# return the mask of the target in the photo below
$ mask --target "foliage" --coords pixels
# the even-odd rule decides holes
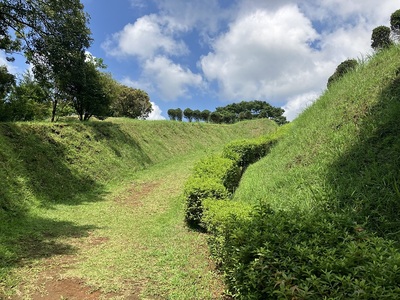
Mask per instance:
[[[354,59],[348,59],[339,64],[335,71],[333,75],[329,77],[327,85],[328,87],[329,88],[333,82],[335,82],[342,77],[347,73],[355,69],[358,65],[358,61]]]
[[[9,73],[7,67],[3,65],[4,66],[0,66],[0,101],[3,101],[8,93],[9,93],[15,84],[15,77],[14,75]]]
[[[179,108],[175,109],[170,109],[167,111],[168,117],[169,115],[170,120],[178,121],[182,121],[183,113],[181,109]]]
[[[205,121],[203,122],[208,122],[210,117],[211,111],[210,111],[206,109],[206,110],[201,111],[200,116],[201,114],[201,120]]]
[[[219,155],[213,155],[207,157],[196,164],[193,171],[193,176],[200,178],[212,178],[216,179],[223,184],[226,189],[230,192],[234,192],[235,188],[238,186],[241,174],[240,175],[240,170],[236,162],[230,159],[222,157]]]
[[[207,157],[195,165],[192,175],[185,186],[185,190],[184,194],[186,205],[186,220],[189,226],[194,227],[215,228],[215,223],[210,216],[214,214],[219,220],[219,213],[209,213],[207,221],[203,220],[204,209],[203,204],[204,201],[223,200],[233,193],[238,186],[242,173],[247,166],[266,154],[271,146],[276,142],[278,135],[274,134],[272,135],[259,138],[252,140],[241,140],[232,142],[224,146],[222,154]],[[216,206],[209,204],[208,208]]]
[[[400,9],[399,9],[392,14],[390,19],[391,29],[395,37],[398,39],[400,38]]]
[[[237,121],[235,120],[246,120],[256,118],[268,118],[275,121],[280,125],[287,123],[286,118],[283,116],[284,110],[281,108],[271,106],[270,104],[264,101],[256,100],[251,101],[243,101],[239,103],[233,103],[228,105],[224,107],[217,107],[215,111],[219,113],[223,116],[226,116],[224,120],[225,123],[232,123]]]
[[[225,145],[222,156],[232,160],[236,162],[238,166],[245,169],[251,164],[255,162],[266,155],[270,149],[275,143],[276,139],[269,136],[253,139],[249,139],[237,140]]]
[[[324,213],[304,214],[294,211],[275,211],[267,206],[260,206],[255,209],[251,218],[242,218],[232,217],[226,223],[223,231],[224,241],[223,248],[219,250],[229,286],[236,299],[345,299],[396,299],[400,292],[397,282],[400,280],[398,268],[400,261],[400,254],[394,246],[394,243],[365,232],[362,226],[352,223],[350,219],[343,219],[339,216]]]
[[[251,216],[245,219],[233,216],[217,228],[219,236],[211,238],[215,252],[225,274],[231,291],[238,299],[397,299],[400,294],[397,282],[399,278],[399,259],[400,223],[398,219],[399,203],[399,177],[400,163],[398,153],[400,148],[398,115],[400,111],[398,69],[400,65],[400,49],[397,44],[377,53],[332,87],[294,121],[288,135],[278,142],[267,156],[249,167],[243,176],[232,200],[256,207]]]
[[[193,111],[192,115],[194,120],[197,122],[198,122],[202,119],[200,110],[196,110],[198,109],[194,110]]]
[[[222,183],[218,179],[209,177],[198,177],[194,176],[189,179],[185,184],[184,195],[186,206],[185,210],[186,214],[185,217],[186,221],[190,227],[194,228],[198,228],[201,226],[203,211],[203,207],[202,202],[207,199],[211,198],[215,200],[220,200],[227,199],[229,195],[227,190]]]
[[[272,120],[281,125],[288,123],[285,116],[283,116],[284,111],[282,108],[274,107],[264,101],[255,100],[253,101],[243,101],[239,103],[233,103],[223,107],[217,107],[215,111],[211,113],[208,109],[201,112],[198,110],[194,110],[187,108],[183,111],[183,115],[190,123],[193,119],[197,121],[202,120],[206,122],[211,121],[212,123],[219,124],[223,123],[228,124],[232,124],[239,121],[250,120],[257,118],[267,118]],[[176,120],[179,113],[174,109],[169,109],[168,114],[171,120]]]
[[[0,27],[6,42],[0,46],[7,52],[23,51],[29,63],[33,64],[33,71],[37,80],[49,90],[53,106],[52,119],[54,121],[59,102],[66,102],[81,97],[82,82],[79,82],[87,71],[85,50],[89,47],[91,42],[90,31],[87,26],[88,17],[83,11],[83,6],[79,0],[53,1],[28,1],[6,0],[1,5],[3,18],[0,22]]]
[[[119,117],[139,118],[144,119],[147,117],[152,110],[152,106],[148,95],[144,90],[136,89],[118,84],[117,90],[116,94],[112,103],[112,109],[114,116]]]
[[[183,116],[190,122],[192,122],[193,118],[193,110],[189,108],[186,108],[183,112]]]
[[[390,38],[390,28],[386,26],[379,26],[374,29],[373,30],[371,38],[372,44],[371,42],[371,47],[375,50],[377,51],[382,49],[387,48],[392,44],[392,42]]]

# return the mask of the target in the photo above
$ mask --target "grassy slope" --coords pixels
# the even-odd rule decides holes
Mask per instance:
[[[335,84],[315,103],[305,111],[294,121],[291,133],[280,143],[276,146],[266,158],[250,167],[243,178],[240,186],[235,195],[236,200],[252,203],[265,202],[270,203],[274,209],[298,210],[304,213],[323,208],[349,215],[355,223],[362,224],[379,235],[400,241],[400,222],[398,215],[400,208],[400,125],[399,121],[400,111],[400,47],[394,47],[387,51],[383,51],[361,65],[356,72],[351,73]]]
[[[145,296],[168,296],[172,299],[187,299],[199,296],[203,299],[213,299],[221,288],[220,283],[209,270],[204,237],[200,233],[188,232],[184,224],[183,205],[180,196],[185,179],[189,176],[193,163],[206,154],[216,150],[232,139],[254,136],[275,130],[276,124],[265,120],[260,120],[227,126],[170,122],[151,122],[115,119],[110,122],[70,123],[56,124],[36,123],[0,124],[0,183],[1,205],[5,210],[0,211],[0,294],[20,293],[31,296],[34,291],[45,294],[48,282],[62,283],[65,278],[79,278],[93,289],[98,289],[104,293],[115,292],[118,300],[133,294]]]
[[[248,168],[235,195],[235,200],[256,205],[251,219],[242,221],[228,220],[225,240],[221,251],[229,289],[240,299],[399,299],[400,223],[398,216],[400,209],[400,89],[400,47],[396,46],[377,54],[337,82],[293,122],[289,133],[271,151],[267,157]]]
[[[110,182],[118,182],[132,174],[151,165],[194,150],[205,150],[216,145],[221,145],[232,139],[260,134],[263,130],[267,131],[275,126],[270,122],[263,120],[228,126],[194,123],[190,124],[165,121],[146,122],[134,120],[116,120],[109,122],[90,122],[85,124],[73,123],[58,124],[34,123],[0,124],[0,165],[3,170],[0,174],[0,211],[5,210],[17,212],[33,203],[50,206],[56,203],[76,204],[83,201],[93,201],[100,197],[105,185]]]

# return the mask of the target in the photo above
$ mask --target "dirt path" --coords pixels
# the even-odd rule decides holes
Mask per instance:
[[[184,215],[181,195],[184,183],[189,175],[190,167],[197,158],[191,157],[186,159],[155,167],[140,174],[128,184],[113,189],[104,202],[88,203],[74,207],[60,207],[53,211],[46,211],[45,217],[71,221],[80,226],[89,225],[96,229],[86,231],[85,236],[63,238],[56,241],[66,244],[76,250],[74,254],[60,254],[32,261],[16,269],[14,275],[21,283],[13,288],[14,295],[3,298],[15,300],[24,299],[42,300],[65,299],[71,300],[120,299],[222,299],[224,286],[210,259],[204,234],[188,231],[183,220]]]

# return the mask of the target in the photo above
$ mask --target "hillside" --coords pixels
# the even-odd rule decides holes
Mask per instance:
[[[234,197],[238,201],[257,206],[251,221],[236,222],[227,234],[223,255],[226,263],[225,268],[231,289],[240,299],[268,299],[273,298],[312,299],[396,299],[400,297],[398,268],[400,261],[400,223],[399,219],[400,205],[400,46],[394,46],[373,56],[333,85],[312,105],[305,110],[292,124],[290,133],[272,149],[268,156],[248,168]]]
[[[258,135],[275,128],[275,123],[265,120],[261,120],[228,126],[221,126],[209,124],[157,121],[151,122],[123,119],[115,119],[111,121],[80,123],[0,123],[0,164],[2,168],[0,175],[0,211],[18,212],[33,203],[44,205],[50,205],[61,202],[71,203],[85,201],[92,201],[101,195],[104,185],[110,182],[120,181],[137,171],[159,162],[193,151],[210,149],[234,139]]]

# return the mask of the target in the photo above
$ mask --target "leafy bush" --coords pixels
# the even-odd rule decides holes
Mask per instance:
[[[260,138],[247,140],[240,140],[234,141],[226,145],[223,150],[223,157],[225,157],[235,161],[240,167],[245,168],[251,164],[255,162],[266,155],[271,147],[275,144],[277,138],[265,137]]]
[[[186,202],[186,221],[190,227],[200,227],[203,213],[203,208],[202,204],[203,200],[208,198],[219,199],[227,199],[229,195],[227,190],[222,183],[218,179],[207,177],[191,177],[186,183],[184,191],[184,195]]]
[[[268,207],[262,206],[255,210],[251,218],[239,218],[235,216],[225,219],[226,224],[221,226],[223,239],[214,255],[218,255],[224,269],[229,288],[236,298],[241,299],[397,299],[400,294],[399,282],[400,278],[400,255],[393,243],[368,233],[362,226],[332,214],[316,213],[312,215],[302,214],[297,211],[274,211]]]
[[[193,176],[203,178],[212,178],[216,179],[222,183],[226,187],[229,192],[233,192],[239,183],[240,177],[240,169],[237,165],[233,160],[216,155],[207,157],[196,164],[194,168],[194,172]]]

